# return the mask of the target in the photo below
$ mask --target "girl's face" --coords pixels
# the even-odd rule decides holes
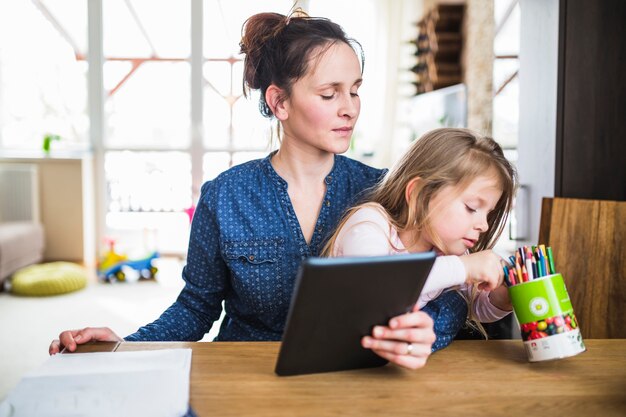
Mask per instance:
[[[502,190],[497,179],[495,171],[491,171],[486,175],[477,177],[465,188],[460,190],[458,186],[448,186],[441,189],[434,197],[429,204],[430,224],[432,232],[438,237],[443,247],[437,247],[435,240],[425,232],[419,239],[424,240],[437,251],[449,255],[461,255],[474,246],[480,235],[488,230],[487,215],[494,209],[502,194]]]
[[[283,143],[303,148],[307,151],[340,154],[348,149],[351,137],[360,112],[360,99],[357,93],[362,81],[359,60],[351,47],[341,41],[332,46],[318,58],[313,60],[307,74],[293,84],[291,96],[283,103],[288,117],[282,121],[284,134]]]

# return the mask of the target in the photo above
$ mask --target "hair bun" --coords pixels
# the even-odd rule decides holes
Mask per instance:
[[[242,37],[240,43],[240,53],[245,54],[245,59],[244,84],[253,89],[259,88],[259,79],[262,78],[263,66],[260,61],[264,55],[264,49],[268,47],[272,40],[287,24],[287,17],[278,13],[260,13],[250,17],[244,24],[242,30]]]
[[[343,42],[352,47],[351,41],[346,36],[342,28],[338,25],[325,18],[312,18],[298,7],[290,12],[288,16],[277,13],[260,13],[252,16],[243,24],[240,45],[240,51],[244,56],[243,81],[243,92],[246,97],[251,90],[260,90],[259,106],[261,113],[267,117],[273,117],[273,111],[265,100],[265,94],[269,85],[276,85],[281,91],[281,99],[288,97],[290,93],[292,84],[306,73],[308,69],[310,54],[318,48],[338,42]]]

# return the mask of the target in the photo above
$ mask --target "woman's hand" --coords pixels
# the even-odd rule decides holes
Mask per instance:
[[[458,257],[465,266],[466,274],[466,283],[471,285],[478,284],[478,289],[488,291],[492,291],[501,286],[504,278],[504,270],[501,262],[502,258],[496,254],[490,249]]]
[[[74,330],[70,330],[64,331],[59,335],[59,339],[53,340],[49,348],[49,354],[52,355],[59,353],[64,348],[71,352],[75,351],[78,344],[83,344],[92,341],[116,341],[120,342],[124,340],[116,334],[110,329],[106,327],[98,328],[93,328],[89,327],[84,329]]]
[[[391,318],[388,326],[377,326],[373,329],[372,336],[363,337],[361,343],[364,348],[370,348],[378,355],[400,366],[410,369],[417,369],[424,366],[431,352],[431,348],[436,338],[433,328],[433,321],[426,313],[418,311],[419,307],[415,306],[413,312]]]

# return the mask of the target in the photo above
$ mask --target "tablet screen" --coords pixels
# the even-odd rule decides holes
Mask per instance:
[[[279,375],[292,375],[382,366],[388,362],[368,349],[362,348],[360,341],[362,337],[371,333],[373,326],[381,324],[386,325],[390,318],[411,310],[417,300],[435,259],[434,252],[378,257],[308,258],[301,264],[296,281],[275,371]]]

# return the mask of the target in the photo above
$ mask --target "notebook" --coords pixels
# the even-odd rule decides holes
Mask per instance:
[[[25,376],[0,405],[0,417],[27,417],[31,416],[44,417],[79,416],[110,417],[152,416],[159,417],[177,417],[193,415],[189,409],[190,370],[192,349],[165,349],[149,351],[79,353],[54,355],[47,359],[41,367]]]

